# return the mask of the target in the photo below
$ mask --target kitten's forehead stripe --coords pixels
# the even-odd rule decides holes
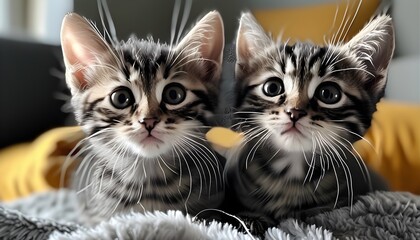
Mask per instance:
[[[132,68],[139,73],[143,82],[142,86],[146,89],[143,90],[147,93],[151,92],[151,90],[155,84],[155,79],[158,70],[162,67],[163,71],[164,78],[168,77],[170,69],[169,56],[169,47],[166,45],[143,40],[136,42],[128,42],[122,45],[122,52],[127,68]]]
[[[299,91],[304,91],[305,86],[307,81],[313,77],[310,70],[316,62],[322,58],[325,53],[325,50],[319,50],[319,48],[310,44],[299,44],[299,43],[293,46],[285,46],[284,49],[286,59],[291,59],[288,61],[286,61],[286,73],[290,75],[296,81]]]
[[[323,77],[325,73],[326,65],[324,64],[322,64],[322,60],[324,59],[326,52],[327,52],[325,47],[320,47],[322,48],[318,48],[312,56],[310,56],[308,66],[308,70],[312,69],[317,62],[321,62],[321,64],[317,65],[319,66],[318,73],[319,77]]]

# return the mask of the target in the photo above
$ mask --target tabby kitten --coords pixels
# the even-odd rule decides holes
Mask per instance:
[[[208,130],[216,103],[224,44],[223,20],[218,12],[214,11],[204,16],[176,46],[132,37],[124,42],[109,44],[91,22],[73,12],[64,18],[62,25],[61,40],[66,69],[66,81],[72,93],[72,103],[77,119],[87,136],[82,142],[80,153],[83,158],[75,177],[75,184],[80,192],[80,199],[85,208],[89,221],[94,222],[111,217],[115,212],[164,210],[175,209],[193,214],[205,208],[217,207],[224,197],[224,189],[222,179],[223,164],[216,156],[204,140],[204,133]]]
[[[328,44],[323,46],[300,42],[293,45],[273,41],[263,30],[250,13],[244,13],[241,18],[236,44],[236,61],[235,72],[237,97],[236,106],[236,119],[233,128],[244,133],[244,139],[237,151],[231,153],[226,167],[229,178],[229,184],[237,199],[243,206],[237,209],[265,218],[274,219],[273,223],[285,217],[301,218],[337,207],[350,205],[356,195],[369,191],[369,177],[359,155],[353,151],[352,143],[361,138],[371,124],[372,115],[376,110],[376,104],[384,94],[388,65],[392,57],[394,48],[394,34],[391,18],[384,15],[378,16],[372,20],[355,36],[347,43]]]

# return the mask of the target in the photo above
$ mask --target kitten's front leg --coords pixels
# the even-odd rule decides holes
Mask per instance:
[[[238,226],[238,230],[245,232],[249,232],[248,231],[252,234],[256,236],[263,237],[268,229],[277,225],[277,222],[272,218],[266,215],[264,215],[257,213],[248,211],[246,212],[242,212],[237,214],[238,218],[244,222],[235,225]]]

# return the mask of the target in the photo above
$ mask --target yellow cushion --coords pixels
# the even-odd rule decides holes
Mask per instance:
[[[35,192],[45,191],[51,189],[59,187],[60,183],[61,169],[65,160],[67,155],[76,144],[84,135],[79,127],[65,127],[51,130],[40,136],[33,143],[25,143],[10,147],[0,151],[0,200],[5,201],[28,195]],[[69,166],[67,173],[71,172],[71,166]],[[67,180],[67,176],[64,176],[64,180]]]
[[[420,105],[414,105],[398,103],[386,101],[382,101],[378,106],[378,110],[374,115],[373,122],[365,137],[367,141],[361,140],[355,144],[356,150],[360,153],[367,164],[378,172],[388,180],[390,185],[391,189],[401,191],[409,191],[420,195],[420,126]],[[367,143],[368,140],[371,144]]]
[[[306,5],[301,7],[273,9],[255,9],[252,11],[258,21],[266,31],[272,33],[273,37],[277,37],[281,32],[282,39],[286,40],[290,38],[292,43],[296,40],[304,41],[308,40],[317,44],[324,44],[324,36],[329,40],[333,33],[339,32],[338,31],[343,19],[345,19],[343,25],[345,25],[347,19],[349,19],[347,26],[349,26],[358,6],[359,0],[351,0],[349,1],[341,1],[341,4],[334,1],[328,3],[312,5]],[[362,1],[358,12],[347,34],[346,34],[348,27],[345,27],[342,36],[346,36],[343,40],[348,40],[358,32],[369,20],[380,4],[380,0],[370,0],[368,1]],[[334,24],[334,17],[337,10],[337,16]]]

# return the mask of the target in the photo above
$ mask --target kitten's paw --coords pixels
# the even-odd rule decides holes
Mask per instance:
[[[260,237],[264,237],[266,230],[271,227],[276,226],[276,221],[270,217],[262,215],[249,212],[245,212],[237,215],[237,217],[243,221],[242,223],[237,223],[233,226],[238,226],[238,230],[239,230],[243,232],[250,232],[252,235]]]

